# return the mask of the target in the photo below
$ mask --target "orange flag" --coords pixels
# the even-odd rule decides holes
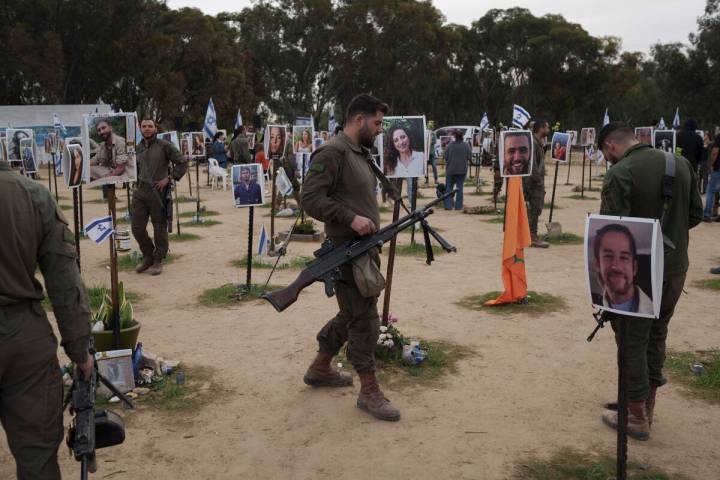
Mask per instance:
[[[523,299],[527,296],[527,285],[523,249],[529,246],[531,242],[527,212],[522,190],[522,179],[518,177],[511,177],[508,182],[504,234],[502,261],[503,268],[502,275],[505,292],[495,299],[488,301],[484,304],[490,306],[516,302]]]

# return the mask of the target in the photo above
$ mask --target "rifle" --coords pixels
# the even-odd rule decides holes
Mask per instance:
[[[320,249],[314,252],[315,257],[291,284],[284,288],[273,292],[265,292],[260,297],[269,301],[278,312],[282,312],[297,300],[300,291],[316,281],[324,282],[326,295],[330,297],[334,295],[334,281],[338,278],[339,267],[366,253],[373,248],[378,248],[393,238],[400,232],[419,222],[422,226],[426,250],[426,262],[429,266],[434,259],[430,239],[431,235],[446,252],[455,252],[456,248],[450,244],[426,222],[426,217],[433,213],[432,207],[456,193],[455,189],[440,196],[435,200],[401,218],[397,221],[386,226],[374,234],[356,238],[336,247],[330,239],[324,241]]]
[[[81,462],[81,480],[86,480],[89,472],[94,473],[97,469],[95,454],[95,449],[121,444],[125,438],[124,424],[121,417],[111,411],[102,410],[96,411],[95,404],[96,385],[98,380],[131,409],[135,408],[132,402],[113,385],[99,373],[95,359],[92,374],[88,379],[83,378],[83,374],[77,368],[73,375],[73,383],[65,398],[63,410],[70,404],[70,413],[74,415],[71,426],[68,431],[67,444],[72,451],[76,460]],[[94,357],[94,350],[91,345],[90,352]]]

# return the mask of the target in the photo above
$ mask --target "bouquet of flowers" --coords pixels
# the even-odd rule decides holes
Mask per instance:
[[[407,342],[404,336],[402,335],[397,327],[398,319],[390,313],[387,326],[380,326],[380,333],[377,342],[378,347],[375,353],[376,357],[385,360],[400,360],[402,356],[403,347]]]

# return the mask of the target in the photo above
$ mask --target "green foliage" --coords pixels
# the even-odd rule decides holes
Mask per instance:
[[[169,240],[173,242],[181,242],[198,240],[202,238],[201,236],[191,233],[183,232],[179,234],[175,233],[169,235]]]
[[[197,222],[193,221],[181,222],[180,226],[191,227],[209,227],[223,223],[217,220],[207,219],[203,218],[201,214],[201,221]]]
[[[217,288],[207,289],[200,295],[198,300],[201,305],[208,307],[221,307],[235,305],[240,303],[258,299],[263,292],[276,290],[283,287],[268,285],[265,290],[262,285],[253,284],[249,290],[243,286],[235,284],[229,283]]]
[[[308,219],[304,222],[301,222],[295,225],[292,233],[296,234],[312,235],[317,229],[314,222]]]
[[[101,296],[101,300],[99,305],[93,312],[91,323],[102,322],[105,330],[112,330],[112,304],[111,289],[106,287],[101,287],[101,290],[92,293],[97,296]],[[120,322],[120,328],[125,329],[133,326],[137,323],[134,318],[132,303],[125,294],[123,282],[118,282],[118,298]]]
[[[110,291],[109,287],[92,286],[86,288],[90,310],[93,312],[97,311],[103,303],[104,298]],[[130,291],[125,291],[125,297],[128,302],[134,303],[138,301],[140,297],[137,293]],[[46,295],[42,301],[43,306],[46,310],[50,311],[52,307],[50,300]]]
[[[424,241],[420,241],[419,243],[410,244],[406,245],[396,245],[396,254],[406,256],[426,256],[426,251]],[[432,244],[432,250],[435,255],[442,254],[446,252],[439,246]],[[419,233],[422,238],[422,231],[416,232],[416,236]]]
[[[288,263],[279,262],[276,270],[294,269],[301,268],[305,268],[306,264],[314,259],[314,257],[306,256],[300,256],[291,259]],[[253,257],[252,262],[252,269],[271,269],[274,264],[274,258],[272,264],[265,263],[261,261],[256,257]],[[242,257],[242,258],[231,261],[231,266],[238,268],[246,268],[247,264],[247,257]]]
[[[698,280],[693,283],[696,286],[700,288],[714,290],[720,290],[720,279],[706,279],[702,280]]]
[[[714,404],[720,404],[720,350],[715,349],[713,350],[698,352],[670,352],[667,356],[665,363],[665,369],[669,372],[673,379],[687,387],[690,393]],[[702,375],[698,375],[691,371],[690,366],[695,363],[699,363],[703,365],[704,371]]]
[[[141,254],[134,256],[128,254],[126,255],[118,256],[118,269],[123,271],[128,270],[132,270],[136,267],[142,262],[143,258]],[[177,258],[179,258],[179,255],[173,254],[168,254],[163,260],[162,264],[168,264],[173,262]]]
[[[472,310],[476,310],[496,314],[511,314],[522,313],[530,315],[547,314],[562,311],[566,308],[567,304],[563,297],[532,291],[528,291],[527,304],[514,303],[491,306],[484,306],[485,302],[497,298],[502,292],[496,291],[492,291],[481,295],[475,295],[466,297],[456,302],[457,305]]]
[[[200,216],[203,217],[209,217],[216,216],[220,215],[220,212],[211,210],[204,210],[206,211],[201,211]],[[191,218],[195,216],[197,212],[196,213],[196,209],[191,211],[183,212],[178,215],[182,218]]]
[[[544,240],[553,245],[575,245],[584,243],[584,237],[576,235],[577,234],[563,232],[562,234],[554,236],[545,235]]]
[[[184,195],[179,195],[181,196],[178,196],[176,201],[179,203],[195,203],[197,202],[197,198]]]
[[[574,194],[572,195],[566,196],[565,198],[576,200],[598,200],[598,198],[589,195],[581,196],[581,194]]]

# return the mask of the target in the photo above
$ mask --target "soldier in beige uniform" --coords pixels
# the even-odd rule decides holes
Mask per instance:
[[[370,166],[374,137],[382,132],[382,120],[389,106],[371,96],[362,93],[351,101],[345,116],[346,122],[344,130],[316,151],[312,156],[310,169],[302,189],[302,205],[309,215],[325,223],[325,232],[337,246],[356,236],[371,234],[379,228],[380,219],[375,190],[377,180]],[[331,368],[330,361],[347,341],[347,357],[357,372],[361,382],[361,390],[356,405],[381,420],[399,421],[400,413],[383,394],[378,385],[375,375],[374,353],[379,335],[379,317],[377,307],[379,291],[363,295],[358,287],[352,263],[342,265],[335,287],[339,311],[318,333],[319,352],[303,378],[306,384],[316,386],[344,387],[352,385],[352,376]],[[375,249],[367,253],[376,268],[380,266],[379,252]]]
[[[90,166],[91,181],[110,176],[132,176],[128,169],[131,168],[125,140],[113,132],[112,127],[108,120],[102,119],[96,121],[95,126],[98,134],[104,141],[97,145],[97,149],[95,154],[91,155]]]
[[[143,139],[137,147],[136,154],[139,174],[132,200],[132,233],[138,243],[143,256],[143,262],[135,268],[138,274],[150,269],[151,275],[159,275],[162,271],[162,261],[167,254],[169,246],[167,226],[167,214],[165,200],[165,192],[170,182],[169,173],[172,165],[172,175],[176,182],[184,175],[187,169],[187,160],[172,143],[156,138],[156,127],[153,119],[143,119],[140,126]],[[155,244],[147,232],[148,219],[152,220]]]
[[[56,453],[63,436],[62,403],[63,385],[57,358],[57,341],[42,305],[43,287],[34,274],[38,265],[43,275],[48,295],[52,304],[65,352],[79,367],[85,377],[89,377],[93,367],[92,357],[88,353],[90,318],[87,296],[77,265],[72,235],[62,214],[46,189],[39,184],[13,173],[8,163],[0,161],[0,214],[4,227],[0,231],[0,339],[0,422],[5,431],[10,449],[16,461],[18,479],[61,479]]]

